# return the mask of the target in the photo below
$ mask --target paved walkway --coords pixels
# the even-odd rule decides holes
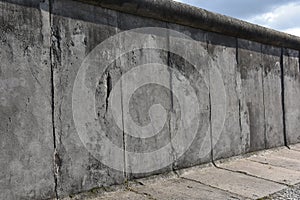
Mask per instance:
[[[216,163],[217,167],[212,165],[207,167],[202,168],[198,167],[179,172],[181,174],[178,178],[138,180],[139,184],[134,184],[126,189],[115,192],[105,193],[98,197],[89,198],[85,197],[84,199],[89,199],[100,200],[104,199],[111,200],[124,200],[122,199],[141,200],[155,199],[160,200],[186,200],[200,199],[211,200],[217,200],[256,199],[300,199],[300,144],[291,147],[291,149],[283,148],[261,152],[246,158],[236,158],[221,162]],[[82,200],[83,196],[74,197]]]

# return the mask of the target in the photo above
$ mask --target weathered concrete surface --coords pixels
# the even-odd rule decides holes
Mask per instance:
[[[248,159],[254,161],[261,163],[270,165],[284,168],[297,171],[300,171],[300,161],[295,159],[287,158],[281,156],[271,155],[261,155],[257,156],[253,156]]]
[[[298,151],[300,151],[300,144],[294,144],[296,145],[292,145],[288,146],[290,147],[290,149]]]
[[[286,139],[288,144],[294,144],[300,142],[300,122],[299,124],[300,116],[300,100],[299,102],[300,94],[300,76],[299,55],[299,51],[290,50],[285,48],[283,57],[284,91],[284,101],[285,113],[286,135]]]
[[[212,71],[213,67],[217,68],[217,72],[211,72],[210,76],[210,86],[211,108],[212,140],[213,148],[212,146],[213,158],[215,160],[241,154],[245,152],[245,147],[249,136],[248,136],[247,132],[242,132],[240,120],[240,96],[241,78],[237,70],[236,49],[236,39],[234,38],[211,33],[207,35],[208,45],[208,53],[211,58],[210,69]],[[225,99],[222,98],[222,89],[225,93]],[[218,81],[218,78],[220,82],[216,85],[213,83]],[[215,120],[219,118],[224,118],[219,121]]]
[[[179,199],[183,200],[186,199],[197,200],[195,199],[204,200],[227,199],[229,200],[238,199],[243,199],[245,198],[235,194],[226,192],[222,190],[210,187],[193,181],[182,179],[171,179],[169,180],[161,181],[157,183],[149,185],[134,188],[132,189],[136,191],[141,194],[145,194],[149,195],[153,199]]]
[[[112,35],[116,34],[117,20],[117,13],[113,11],[105,10],[101,8],[71,1],[54,1],[52,7],[53,11],[51,16],[53,33],[52,38],[52,60],[54,67],[54,98],[55,102],[54,107],[55,128],[57,155],[60,158],[57,164],[58,176],[57,191],[59,196],[63,196],[68,194],[91,189],[97,187],[106,186],[116,184],[122,184],[124,180],[123,172],[111,169],[103,164],[88,152],[81,140],[76,129],[73,121],[72,98],[73,87],[76,75],[81,64],[89,52],[97,45]],[[96,107],[98,115],[97,119],[103,129],[109,136],[111,141],[122,149],[123,142],[122,131],[114,123],[111,112],[105,112],[111,109],[106,106],[107,90],[107,77],[103,76],[99,81],[95,97],[97,100]],[[112,88],[121,75],[120,69],[113,65],[107,70],[110,76]],[[102,69],[89,72],[91,84],[95,75],[99,75]],[[90,138],[91,144],[95,139],[101,143],[103,138],[100,134],[98,138]],[[86,109],[85,105],[82,105],[82,113]],[[123,163],[123,159],[117,162]],[[76,8],[80,7],[80,11]]]
[[[269,181],[245,175],[246,174],[237,173],[221,169],[215,168],[206,168],[208,169],[199,170],[182,175],[182,177],[197,181],[204,184],[237,194],[249,198],[256,199],[264,197],[277,191],[281,190],[285,188],[285,186]]]
[[[241,85],[240,89],[241,93],[239,102],[240,118],[239,116],[242,135],[246,138],[243,143],[246,152],[281,146],[284,145],[284,136],[283,111],[282,94],[281,69],[281,49],[275,47],[238,39],[238,50],[237,54],[238,64],[238,71],[241,78]]]
[[[162,21],[165,21],[208,31],[236,37],[281,47],[283,46],[295,49],[300,49],[300,41],[299,37],[280,32],[233,18],[226,16],[210,12],[203,9],[169,0],[160,1],[154,0],[125,0],[127,1],[119,0],[77,0],[84,2],[103,7],[145,17],[152,18]]]
[[[249,158],[234,159],[224,160],[217,165],[223,168],[227,168],[228,170],[217,168],[212,165],[201,166],[183,170],[179,170],[180,177],[174,178],[157,176],[154,178],[139,179],[134,182],[130,182],[127,188],[118,191],[98,196],[90,193],[76,195],[71,199],[82,199],[82,197],[89,199],[122,199],[124,198],[135,199],[139,198],[144,199],[214,199],[256,199],[260,198],[267,199],[274,197],[281,196],[286,198],[297,199],[299,178],[299,172],[294,170],[289,170],[271,165],[250,161]],[[250,158],[260,155],[264,155],[267,159],[275,154],[293,155],[292,149],[288,151],[282,147],[281,149],[271,150],[260,152],[256,155],[252,155]],[[291,184],[288,186],[285,184]],[[69,200],[71,198],[65,198]],[[279,181],[280,183],[275,183]]]
[[[282,89],[281,80],[281,49],[272,46],[262,45],[262,57],[263,77],[263,90],[264,112],[265,144],[266,148],[272,148],[282,146],[284,145],[284,139],[283,116]]]
[[[135,192],[128,190],[119,190],[121,191],[109,192],[105,193],[99,196],[100,195],[92,194],[85,194],[77,195],[74,197],[69,197],[63,199],[65,200],[79,200],[83,199],[88,200],[151,200],[148,195],[143,194],[139,194]]]
[[[127,199],[134,200],[150,200],[150,198],[146,196],[148,195],[139,194],[129,191],[125,192],[118,192],[110,194],[108,194],[100,198],[96,198],[95,200],[129,200]]]
[[[174,148],[174,159],[176,159],[173,165],[174,170],[194,166],[200,164],[206,163],[211,161],[211,144],[209,111],[210,107],[209,96],[209,80],[210,60],[207,49],[206,40],[207,33],[199,30],[168,23],[168,29],[176,31],[191,38],[189,39],[183,39],[181,35],[176,35],[170,34],[169,37],[170,49],[173,49],[173,53],[169,53],[169,65],[171,69],[171,84],[172,88],[182,90],[185,86],[186,82],[181,81],[185,77],[193,88],[198,99],[200,110],[199,120],[194,123],[198,123],[198,129],[192,143],[185,153],[180,158],[178,151],[178,149]],[[171,133],[171,138],[175,137],[178,134],[192,134],[190,133],[179,133],[176,129],[181,119],[180,118],[184,116],[183,113],[188,111],[183,110],[178,103],[176,104],[173,102],[178,102],[178,98],[183,98],[185,104],[190,105],[193,100],[188,95],[181,97],[177,97],[176,95],[172,95],[173,106],[172,107],[173,117],[171,122],[172,126]]]
[[[299,51],[281,49],[237,38],[235,34],[226,36],[229,32],[224,31],[222,35],[171,23],[167,13],[165,20],[160,16],[155,17],[153,13],[163,10],[169,5],[172,11],[183,8],[189,8],[176,3],[144,0],[145,4],[157,3],[158,9],[149,16],[150,12],[140,8],[130,8],[130,5],[140,5],[138,1],[131,0],[127,5],[117,0],[111,2],[101,1],[105,7],[115,4],[117,10],[122,6],[127,9],[136,11],[135,15],[128,14],[74,1],[51,1],[51,5],[32,0],[33,1],[1,1],[0,68],[0,119],[0,128],[3,139],[1,143],[1,176],[0,197],[5,199],[36,198],[54,197],[56,192],[59,197],[99,187],[125,183],[126,179],[133,179],[193,166],[215,160],[254,151],[283,145],[285,138],[288,144],[299,143],[299,112]],[[161,35],[154,31],[137,44],[137,38],[123,38],[110,44],[103,62],[115,58],[102,75],[104,67],[95,67],[86,73],[86,85],[95,91],[95,121],[100,124],[103,135],[91,136],[90,124],[86,124],[88,137],[84,144],[75,127],[72,106],[72,91],[78,70],[88,54],[99,44],[117,33],[134,28],[159,27],[179,31],[195,40],[186,40],[174,35]],[[123,75],[146,63],[158,63],[167,66],[167,77],[156,76],[157,80],[161,79],[174,90],[182,90],[191,85],[197,97],[195,98],[185,91],[185,95],[177,96],[166,87],[150,84],[138,88],[133,94],[128,104],[124,106],[124,94],[130,93],[129,86],[122,82],[119,93],[117,119],[121,119],[121,125],[117,123],[112,111],[114,107],[110,103],[113,91]],[[104,157],[117,163],[120,168],[116,170],[101,163],[99,158],[89,152],[90,148],[102,153],[104,146],[93,144],[104,142],[106,136],[117,148],[131,152],[150,153],[171,143],[167,155],[157,154],[144,162],[134,158],[130,158],[127,153],[117,156],[108,151]],[[199,119],[182,125],[185,129],[189,124],[199,124],[195,137],[183,155],[179,154],[183,147],[175,148],[177,143],[171,139],[179,134],[190,137],[189,131],[176,131],[186,113],[194,113],[190,105],[196,99],[199,103]],[[255,157],[250,159],[290,169],[299,170],[299,157],[296,149],[291,153]],[[128,115],[136,125],[143,126],[164,122],[159,134],[148,138],[131,137]],[[297,38],[271,31],[266,31],[268,38],[261,37],[267,43],[275,45],[282,44],[282,40],[287,42],[284,47],[298,48]],[[231,19],[193,8],[182,13],[199,16],[203,13],[208,13],[206,25],[217,20],[222,24]],[[155,49],[141,49],[150,44],[154,47],[165,45],[183,54]],[[148,173],[137,173],[135,166],[143,168],[149,166],[156,170]],[[82,95],[79,99],[83,102],[78,109],[83,114],[88,108],[85,103],[86,96]],[[256,31],[265,29],[235,21],[237,27],[249,27]],[[119,57],[115,54],[128,46],[137,48]],[[131,80],[136,80],[144,76],[150,76],[153,71],[148,70],[149,73],[135,73]],[[166,157],[171,161],[170,165],[161,167],[161,163]],[[180,97],[184,99],[184,108],[179,102]],[[191,20],[191,26],[199,21]],[[151,18],[140,17],[145,15]],[[209,30],[215,30],[212,26]]]
[[[277,200],[286,199],[299,199],[300,197],[300,184],[297,184],[297,185],[289,187],[289,188],[283,190],[268,196],[267,199]]]
[[[125,150],[129,153],[125,153],[126,178],[130,179],[148,176],[153,174],[157,174],[172,170],[172,162],[167,166],[162,166],[162,161],[170,159],[174,161],[172,149],[167,152],[168,155],[156,154],[155,151],[162,148],[170,143],[170,122],[172,108],[171,95],[170,90],[154,82],[140,86],[134,91],[130,91],[131,86],[135,87],[137,85],[132,85],[132,80],[138,80],[139,78],[146,79],[151,76],[151,72],[156,72],[152,70],[146,74],[145,70],[140,71],[142,65],[152,63],[153,65],[148,67],[154,67],[158,64],[168,66],[168,52],[159,49],[160,46],[167,46],[168,40],[167,34],[161,35],[158,31],[154,31],[150,34],[146,33],[137,33],[136,36],[129,33],[124,36],[124,38],[120,38],[120,46],[116,49],[127,53],[117,60],[117,66],[119,66],[123,75],[129,74],[130,79],[125,79],[122,83],[122,92],[124,131]],[[137,28],[150,27],[166,28],[166,23],[122,13],[118,13],[118,32],[126,31]],[[135,131],[142,137],[143,131],[142,127],[153,125],[147,131],[157,134],[143,138],[132,135]],[[130,156],[130,153],[149,153],[149,157],[142,161],[136,156]],[[169,85],[171,77],[168,71],[166,77],[155,77],[162,80]],[[160,130],[156,130],[155,119],[165,122]],[[153,106],[159,104],[163,110],[154,111]],[[133,130],[132,123],[141,128],[137,131]],[[165,120],[158,112],[160,111],[164,112],[166,116]],[[144,169],[153,169],[153,171],[143,173]],[[127,94],[131,94],[130,99],[126,99]],[[146,49],[146,46],[150,46],[154,49]],[[141,40],[143,37],[146,39]]]
[[[240,116],[242,131],[246,136],[248,133],[248,140],[245,147],[246,151],[253,151],[263,149],[265,148],[265,139],[264,116],[263,81],[262,73],[263,69],[261,65],[262,61],[261,50],[261,44],[253,42],[238,39],[238,70],[241,76],[241,91],[240,111],[241,115]]]
[[[51,109],[51,69],[49,60],[50,40],[50,28],[48,15],[47,11],[48,7],[47,2],[33,1],[19,1],[19,3],[10,3],[10,1],[1,1],[0,6],[0,115],[0,199],[46,199],[55,195],[54,191],[53,164],[52,158],[54,150],[53,143]]]
[[[295,159],[296,160],[300,160],[300,152],[287,149],[283,149],[279,151],[275,151],[274,153],[271,153],[271,155],[277,156],[285,158]]]
[[[284,184],[294,185],[300,182],[300,172],[283,168],[279,167],[272,166],[265,164],[260,163],[249,160],[238,160],[228,163],[226,163],[218,165],[218,167],[238,172],[242,172],[247,174],[268,180],[269,180]]]

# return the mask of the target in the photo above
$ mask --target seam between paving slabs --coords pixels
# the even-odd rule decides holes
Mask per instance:
[[[276,167],[280,167],[284,169],[288,169],[289,168],[285,168],[283,167],[274,165],[271,163],[267,163],[262,161],[252,160],[250,161],[262,164],[269,165]],[[288,158],[287,157],[287,159],[288,159]]]
[[[153,200],[158,200],[155,198],[150,194],[146,192],[140,192],[130,187],[125,188],[128,190],[126,191],[129,191],[139,195],[145,196],[150,199]]]
[[[300,150],[296,149],[289,149],[293,151],[300,152]]]
[[[184,177],[179,177],[182,179],[193,182],[203,185],[207,186],[208,187],[222,191],[232,195],[234,195],[238,197],[246,197],[241,195],[240,195],[236,193],[226,190],[225,190],[221,188],[216,187],[211,185],[206,184],[200,181]]]
[[[287,184],[279,182],[272,180],[257,176],[253,174],[249,174],[249,173],[237,170],[237,171],[221,167],[218,166],[217,168],[220,169],[235,173],[241,174],[256,178],[271,182],[282,185],[286,186],[290,186],[291,185]]]

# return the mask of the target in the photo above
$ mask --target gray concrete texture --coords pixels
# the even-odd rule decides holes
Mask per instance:
[[[154,19],[162,21],[169,22],[204,30],[219,33],[225,35],[232,36],[271,45],[296,49],[300,49],[300,41],[299,37],[274,30],[244,21],[226,16],[215,13],[199,8],[171,0],[165,0],[161,1],[153,0],[90,0],[76,0],[83,2],[102,7],[126,13]]]
[[[53,134],[52,130],[51,75],[50,59],[49,55],[50,47],[50,32],[49,13],[41,9],[46,6],[38,1],[23,1],[24,5],[0,1],[0,92],[0,132],[1,136],[0,145],[0,199],[44,199],[55,195],[54,190],[55,185],[53,173]]]
[[[173,23],[124,13],[76,1],[37,1],[0,1],[0,91],[0,131],[2,138],[0,147],[1,151],[0,164],[0,199],[44,199],[56,196],[60,197],[94,188],[103,187],[124,183],[128,180],[164,173],[258,150],[292,144],[300,142],[300,104],[299,51],[276,47],[238,38],[210,32]],[[166,35],[162,37],[154,32],[149,35],[148,39],[135,46],[134,39],[121,38],[119,43],[111,44],[111,51],[117,52],[130,45],[135,49],[117,58],[109,66],[97,82],[95,95],[97,120],[111,142],[121,149],[131,152],[151,152],[171,143],[171,148],[167,155],[174,161],[168,166],[144,173],[136,173],[132,166],[139,164],[158,166],[163,157],[155,157],[147,163],[141,163],[125,154],[117,161],[125,170],[116,170],[103,164],[90,153],[81,141],[74,124],[72,106],[72,92],[77,73],[86,56],[99,44],[115,34],[141,27],[167,28],[189,36],[198,44],[195,48],[193,42],[180,41],[168,44],[172,35]],[[177,123],[183,116],[182,108],[177,97],[166,88],[154,84],[147,87],[140,87],[134,92],[128,106],[130,116],[135,123],[141,126],[150,124],[149,110],[153,104],[160,104],[166,111],[166,124],[157,135],[144,139],[131,136],[125,131],[130,123],[123,110],[119,113],[123,127],[117,126],[108,101],[111,97],[110,93],[123,75],[140,65],[148,63],[158,63],[169,66],[169,82],[171,88],[180,88],[180,80],[187,79],[194,90],[201,110],[199,127],[191,144],[182,156],[172,140],[177,134]],[[154,46],[165,45],[178,50],[185,49],[184,56],[193,60],[192,64],[176,54],[157,49],[142,49],[148,43]],[[87,72],[89,84],[94,84],[95,78],[101,69]],[[283,158],[289,161],[291,170],[298,166],[291,158]],[[184,104],[189,104],[193,99],[187,93]],[[95,139],[100,143],[104,139],[90,137],[90,145]],[[123,84],[120,93],[127,93],[127,87]],[[134,74],[135,79],[146,74]],[[86,108],[83,104],[80,109],[84,112]],[[117,159],[108,155],[110,160]],[[222,192],[215,195],[223,196]],[[116,54],[112,52],[108,57]]]
[[[295,144],[300,142],[300,135],[299,133],[300,129],[300,125],[299,121],[300,117],[300,102],[295,99],[299,99],[300,91],[300,80],[299,51],[285,49],[283,56],[283,62],[284,68],[283,72],[284,76],[284,98],[285,112],[286,134],[287,138],[286,139],[288,144]]]
[[[282,156],[287,156],[295,158],[294,161],[300,163],[298,159],[300,152],[281,147],[274,149],[261,151],[243,158],[239,157],[232,158],[216,162],[216,165],[209,165],[191,168],[183,170],[179,170],[179,176],[175,177],[156,177],[146,178],[137,180],[137,183],[129,183],[127,187],[118,189],[113,192],[106,192],[97,194],[85,193],[73,196],[72,198],[65,198],[65,200],[90,199],[138,199],[196,199],[266,199],[270,200],[285,199],[299,199],[299,188],[300,176],[299,171],[288,169],[288,164],[277,167],[271,163],[265,164],[251,160],[258,156],[262,156],[267,159],[276,156],[276,160],[280,162]]]

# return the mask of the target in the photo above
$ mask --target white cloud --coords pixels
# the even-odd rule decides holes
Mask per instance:
[[[292,28],[284,30],[281,31],[297,36],[299,36],[300,38],[300,27],[298,28]]]
[[[250,18],[251,17],[264,13],[271,11],[274,7],[277,7],[281,5],[285,5],[292,2],[300,2],[300,0],[174,0],[199,7],[211,11],[219,13],[237,18],[242,19]]]
[[[300,0],[282,0],[278,1],[274,0],[214,0],[210,1],[204,0],[174,0],[176,1],[193,5],[215,12],[238,18],[252,23],[261,25],[270,28],[285,32],[290,34],[300,36]]]
[[[255,16],[246,20],[256,24],[257,24],[271,28],[286,32],[291,34],[300,36],[300,26],[299,21],[300,23],[300,17],[299,13],[300,9],[300,2],[293,2],[295,3],[291,3],[274,8],[272,11]]]

